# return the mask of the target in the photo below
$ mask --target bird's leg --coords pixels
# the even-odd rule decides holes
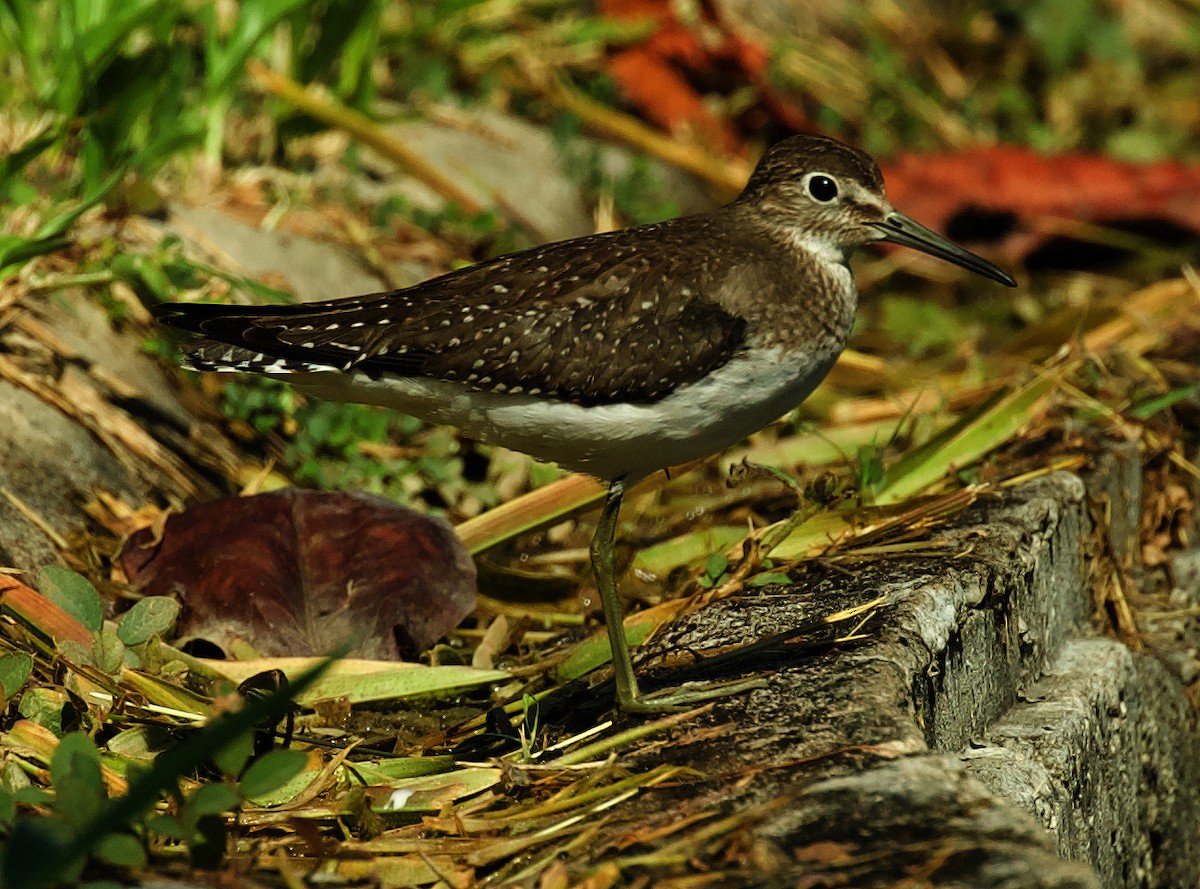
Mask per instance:
[[[616,587],[614,544],[618,517],[623,496],[623,481],[618,479],[611,484],[591,545],[591,559],[600,596],[609,639],[619,708],[627,713],[652,713],[682,709],[700,702],[765,686],[766,682],[760,679],[730,682],[698,684],[689,688],[678,688],[643,696],[639,689],[624,631],[623,610]]]
[[[593,570],[601,600],[609,640],[616,685],[618,706],[627,712],[642,698],[638,685],[624,631],[623,609],[616,586],[614,546],[617,523],[623,496],[623,481],[619,479],[611,483],[602,512],[593,537],[590,551]]]

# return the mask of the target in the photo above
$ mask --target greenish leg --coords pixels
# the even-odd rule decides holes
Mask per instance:
[[[611,649],[619,709],[629,713],[650,713],[679,710],[707,700],[739,693],[748,689],[764,687],[767,683],[762,679],[718,683],[698,684],[690,688],[678,688],[643,696],[639,689],[624,631],[623,610],[616,587],[614,544],[618,518],[623,496],[623,483],[619,480],[612,483],[591,544],[591,559],[600,596]]]

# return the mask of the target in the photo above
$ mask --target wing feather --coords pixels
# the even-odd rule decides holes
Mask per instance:
[[[706,262],[684,263],[685,250],[649,251],[645,244],[673,238],[671,222],[550,245],[503,257],[405,289],[294,306],[262,307],[174,304],[160,310],[163,323],[198,333],[208,339],[185,347],[199,368],[287,372],[293,369],[356,369],[371,375],[394,374],[460,382],[475,390],[538,394],[586,405],[655,401],[728,361],[744,346],[745,323],[702,295],[713,271]]]

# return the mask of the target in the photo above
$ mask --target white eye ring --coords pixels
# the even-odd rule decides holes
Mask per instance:
[[[836,178],[826,173],[820,172],[815,172],[805,175],[802,181],[804,191],[811,199],[820,204],[831,204],[836,202],[840,194],[840,188]]]

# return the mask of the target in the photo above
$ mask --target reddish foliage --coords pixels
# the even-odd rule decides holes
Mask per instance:
[[[1124,163],[1093,155],[1043,156],[1024,148],[999,145],[939,155],[904,155],[884,167],[890,197],[898,208],[937,230],[955,229],[954,221],[966,222],[978,214],[989,228],[974,241],[994,241],[1010,260],[1021,259],[1063,231],[1053,220],[1072,220],[1103,225],[1153,220],[1200,233],[1200,169],[1172,162],[1143,165]],[[719,150],[736,157],[744,147],[736,125],[709,112],[702,94],[723,88],[719,84],[754,85],[763,123],[774,123],[796,132],[812,129],[803,112],[771,86],[767,72],[770,57],[762,47],[740,35],[711,0],[699,0],[697,22],[679,20],[669,0],[599,0],[599,13],[617,21],[653,21],[654,31],[639,43],[613,52],[609,69],[631,103],[649,120],[670,132],[686,127]]]
[[[203,504],[170,518],[157,546],[149,529],[132,536],[122,554],[123,565],[132,582],[148,595],[179,595],[183,607],[179,634],[207,639],[225,648],[240,638],[266,656],[323,654],[350,639],[358,656],[396,658],[423,650],[459,623],[474,607],[475,571],[469,556],[448,524],[371,495],[285,490],[252,497],[227,498]]]
[[[996,145],[940,155],[905,155],[883,166],[889,197],[897,208],[935,229],[945,231],[962,213],[1012,214],[1012,230],[1005,233],[1004,249],[1010,258],[1023,257],[1056,233],[1053,226],[1039,226],[1037,220],[1049,218],[1077,220],[1098,224],[1152,220],[1161,220],[1200,233],[1200,169],[1170,161],[1141,166],[1092,155],[1043,156],[1024,148]]]
[[[694,81],[720,73],[722,81],[738,84],[748,80],[757,90],[759,103],[768,110],[769,118],[799,131],[806,127],[806,116],[773,88],[766,73],[770,57],[763,48],[739,35],[722,19],[714,2],[700,2],[701,28],[679,21],[669,0],[599,0],[600,14],[619,21],[654,21],[657,30],[640,43],[617,50],[610,58],[610,71],[629,101],[648,119],[671,133],[686,127],[727,154],[736,155],[742,153],[742,141],[732,125],[709,112]]]
[[[92,645],[92,634],[73,617],[56,604],[12,577],[0,574],[0,602],[5,610],[18,615],[22,621],[51,637],[56,642],[70,640],[89,647]]]

